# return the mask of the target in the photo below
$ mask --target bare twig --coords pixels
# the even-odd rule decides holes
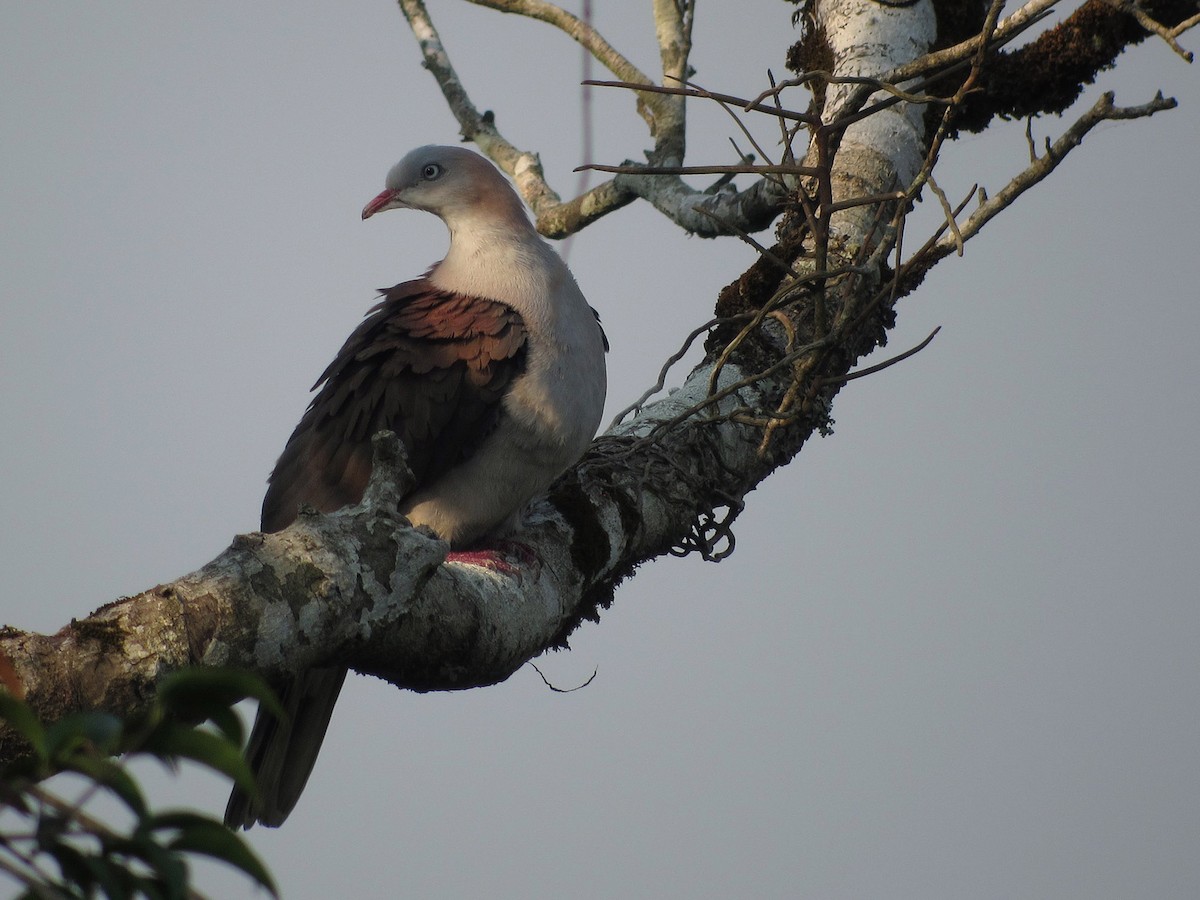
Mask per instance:
[[[905,200],[910,195],[905,191],[895,191],[882,194],[865,195],[860,197],[854,197],[831,203],[830,208],[832,212],[836,212],[861,206],[874,205]]]
[[[540,668],[531,660],[529,664],[539,676],[543,682],[551,691],[561,693],[570,693],[587,687],[593,682],[598,673],[598,668],[594,669],[593,673],[582,683],[571,688],[560,688],[550,682]]]
[[[1022,32],[1050,14],[1051,8],[1060,0],[1034,0],[997,25],[994,5],[988,16],[988,23],[978,35],[953,47],[927,54],[912,62],[896,68],[873,79],[866,79],[859,88],[846,99],[840,116],[828,124],[829,128],[844,129],[883,109],[901,102],[899,97],[892,95],[868,106],[863,105],[881,84],[893,85],[922,76],[926,77],[910,86],[906,93],[916,95],[960,70],[968,64],[968,60],[979,60],[987,51],[1003,46]]]
[[[845,375],[828,377],[823,377],[817,380],[818,387],[841,384],[876,373],[892,366],[914,355],[927,347],[940,331],[941,326],[937,326],[925,339],[915,346],[904,352],[885,361]]]
[[[520,150],[503,137],[490,114],[482,114],[473,104],[454,67],[422,0],[399,0],[399,5],[421,49],[424,66],[435,78],[464,138],[472,141],[513,179],[525,201],[535,213],[539,231],[548,237],[559,238],[575,232],[606,214],[631,202],[636,197],[609,181],[565,203],[546,181],[540,160],[535,153]],[[635,77],[641,74],[636,69],[624,70]]]
[[[954,46],[929,53],[883,75],[881,79],[890,83],[899,83],[932,72],[940,70],[954,63],[971,58],[983,48],[994,48],[1010,41],[1020,33],[1050,15],[1053,9],[1061,0],[1032,0],[998,23],[990,35],[985,31]]]
[[[616,166],[597,164],[591,164],[577,167],[574,171],[591,170],[609,173],[639,175],[697,175],[730,173],[735,174],[780,174],[802,176],[814,176],[820,174],[821,169],[794,165],[755,164],[747,164],[695,166],[655,166],[631,164]]]
[[[536,213],[559,204],[562,200],[548,185],[536,154],[521,151],[502,136],[490,115],[481,114],[471,101],[454,67],[422,0],[399,0],[399,5],[419,43],[425,68],[434,76],[452,113],[458,122],[463,137],[476,143],[484,153],[513,178],[525,200]]]
[[[472,3],[506,13],[512,13],[544,22],[561,30],[585,48],[598,61],[619,78],[629,82],[644,85],[652,84],[651,79],[611,45],[596,29],[573,14],[544,0],[467,0]],[[642,113],[648,125],[652,125],[653,112],[648,110]]]
[[[62,895],[47,889],[43,883],[47,878],[30,862],[23,858],[19,860],[23,865],[33,870],[33,873],[0,855],[0,869],[6,872],[29,889],[29,895],[40,900],[58,900]]]
[[[27,791],[41,803],[53,809],[68,820],[78,823],[87,832],[109,841],[117,841],[122,838],[106,824],[84,812],[78,804],[69,804],[51,792],[39,786],[31,786]],[[190,886],[186,888],[188,900],[206,900],[206,896]]]
[[[1036,162],[1038,158],[1036,144],[1033,138],[1032,125],[1033,127],[1033,116],[1026,117],[1025,131],[1025,135],[1029,156],[1030,163]]]
[[[749,387],[772,378],[782,369],[792,366],[799,359],[829,346],[829,339],[820,339],[795,349],[783,355],[766,368],[753,373],[710,393],[703,398],[674,416],[657,423],[639,442],[652,442],[659,435],[670,431],[686,421],[695,417],[704,410],[717,405],[723,400]]]
[[[616,414],[609,427],[613,428],[620,424],[627,416],[638,413],[649,399],[663,389],[670,369],[682,359],[690,349],[696,339],[707,333],[717,324],[734,320],[730,319],[713,318],[695,329],[688,335],[679,349],[669,357],[661,368],[657,382],[648,389],[634,402]]]
[[[959,225],[961,238],[964,242],[977,234],[992,218],[1009,206],[1022,194],[1048,176],[1094,127],[1105,121],[1142,118],[1176,107],[1178,103],[1172,98],[1164,98],[1160,92],[1150,101],[1139,106],[1117,107],[1113,105],[1114,96],[1112,92],[1107,92],[1058,139],[1048,146],[1045,153],[1034,161],[996,194],[983,201],[967,220]],[[955,251],[958,238],[949,242],[944,238],[928,250],[934,261]]]
[[[649,86],[625,81],[593,80],[586,82],[595,86],[623,88],[650,93],[667,94],[716,100],[738,106],[747,111],[755,111],[809,124],[819,124],[819,116],[787,110],[779,111],[776,107],[726,94],[707,91],[688,85],[681,81],[680,86],[666,85]]]
[[[730,104],[713,96],[698,86],[689,84],[689,86],[701,91],[704,98],[713,100],[728,114],[758,154],[759,158],[766,160],[770,158],[769,154],[764,150],[739,116],[735,113]],[[772,178],[782,190],[787,190],[787,185],[783,178]],[[751,164],[753,160],[747,159],[747,155],[738,151],[740,161],[744,164]],[[722,177],[732,177],[735,173],[727,173]],[[784,163],[789,162],[785,155]],[[783,121],[779,120],[782,128]]]
[[[1161,38],[1171,49],[1188,63],[1194,62],[1193,53],[1184,49],[1176,40],[1179,35],[1200,23],[1200,14],[1194,15],[1171,29],[1153,18],[1137,3],[1130,0],[1106,0],[1113,7],[1134,17],[1143,28]]]
[[[963,246],[964,242],[947,197],[940,187],[931,173],[928,177],[928,184],[938,200],[944,212],[946,223],[954,237],[958,256],[962,256],[964,251]]]

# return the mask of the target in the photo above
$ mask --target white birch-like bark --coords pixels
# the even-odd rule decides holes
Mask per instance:
[[[895,7],[864,0],[823,0],[815,10],[819,29],[823,29],[835,62],[833,76],[879,77],[926,53],[936,36],[936,19],[931,0]],[[924,106],[904,102],[886,108],[851,125],[843,134],[833,169],[834,194],[842,198],[906,189],[921,169],[924,159]],[[836,235],[846,238],[851,247],[859,245],[875,215],[872,208],[863,206],[836,213],[831,227]],[[833,122],[844,112],[847,100],[859,89],[856,83],[830,83],[826,90],[822,121]],[[882,91],[869,98],[868,104],[888,97]]]

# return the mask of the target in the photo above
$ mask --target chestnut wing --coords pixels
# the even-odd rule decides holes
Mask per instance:
[[[270,477],[262,512],[262,530],[277,531],[292,523],[302,502],[326,512],[360,502],[372,469],[372,436],[385,429],[395,432],[404,443],[417,484],[428,484],[470,456],[496,427],[502,413],[501,400],[514,380],[524,371],[527,349],[527,331],[521,318],[512,308],[495,301],[439,290],[423,278],[388,288],[316,383],[318,392],[289,440]]]

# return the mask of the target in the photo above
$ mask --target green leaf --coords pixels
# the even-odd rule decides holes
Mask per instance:
[[[221,861],[239,869],[277,898],[278,894],[269,872],[241,838],[217,820],[188,813],[182,817],[176,814],[178,835],[167,844],[173,850],[202,854]],[[170,815],[158,817],[159,822],[171,819]]]
[[[82,712],[68,715],[46,729],[46,745],[48,755],[57,762],[69,755],[83,749],[110,756],[118,751],[123,731],[123,723],[117,716],[102,712]]]
[[[43,848],[57,862],[64,882],[80,888],[79,896],[87,896],[93,886],[98,882],[90,860],[82,853],[74,847],[64,843],[57,843]]]
[[[215,822],[216,820],[205,814],[188,810],[169,810],[146,817],[143,827],[149,831],[154,831],[168,829],[180,829]]]
[[[213,709],[208,718],[225,737],[239,747],[243,745],[246,736],[241,717],[231,708]]]
[[[241,670],[207,667],[198,667],[179,671],[165,677],[159,685],[157,698],[164,708],[181,717],[193,721],[201,721],[213,718],[243,699],[253,698],[277,715],[282,715],[282,709],[273,691],[256,675]]]
[[[79,773],[87,777],[97,784],[108,789],[126,804],[139,819],[146,816],[147,810],[145,801],[138,784],[121,765],[105,758],[86,757],[78,755],[67,764],[65,768]]]
[[[141,859],[155,876],[149,879],[142,877],[141,889],[148,894],[157,894],[171,900],[186,900],[188,868],[184,859],[171,848],[159,843],[149,831],[138,827],[129,838],[105,843],[108,849]],[[154,889],[155,884],[160,890]]]
[[[37,756],[44,760],[48,757],[45,730],[32,710],[27,704],[6,692],[0,691],[0,719],[4,720],[29,742]]]
[[[181,900],[186,896],[187,874],[186,864],[180,856],[157,842],[151,835],[139,828],[131,836],[101,835],[103,857],[109,861],[123,857],[141,860],[153,872],[153,877],[135,873],[130,869],[126,868],[134,878],[137,889],[148,896],[161,896]]]
[[[125,866],[107,857],[83,853],[65,844],[56,843],[45,848],[59,863],[65,881],[82,889],[67,896],[92,898],[95,894],[92,888],[98,886],[109,900],[133,900],[132,885],[135,879]],[[68,875],[68,871],[74,872],[81,869],[78,875]]]
[[[43,809],[34,826],[34,835],[39,846],[47,846],[58,842],[70,829],[73,820],[65,813],[52,808]]]
[[[243,840],[218,820],[209,816],[187,810],[173,810],[150,816],[146,822],[146,827],[153,830],[172,830],[177,832],[177,836],[167,844],[173,849],[203,854],[223,861],[240,869],[275,895],[276,889],[269,873]]]
[[[241,748],[223,736],[175,723],[165,722],[148,736],[141,749],[146,752],[169,759],[179,757],[190,759],[226,775],[244,790],[255,791],[255,779],[243,756]]]

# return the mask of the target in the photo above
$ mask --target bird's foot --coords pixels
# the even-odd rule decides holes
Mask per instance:
[[[495,548],[457,551],[451,551],[446,558],[446,562],[453,562],[484,567],[508,575],[516,575],[519,567],[505,557],[517,557],[522,564],[528,565],[536,561],[536,556],[529,546],[518,542],[505,540],[496,542]]]

